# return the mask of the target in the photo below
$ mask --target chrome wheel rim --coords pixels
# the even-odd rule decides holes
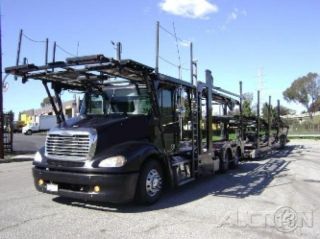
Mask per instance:
[[[161,190],[162,186],[162,179],[159,173],[156,169],[151,169],[153,170],[150,170],[147,176],[146,181],[146,191],[148,195],[152,197],[154,196]]]

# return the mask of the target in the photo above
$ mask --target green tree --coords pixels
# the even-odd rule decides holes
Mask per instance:
[[[292,82],[291,86],[286,89],[283,93],[284,99],[289,102],[293,102],[302,104],[310,115],[311,117],[312,109],[311,105],[312,106],[316,102],[317,102],[320,97],[320,81],[317,73],[308,73],[308,74],[299,78],[298,78]]]
[[[253,116],[254,114],[252,110],[252,108],[253,94],[251,93],[247,93],[243,94],[243,96],[242,111],[244,116]]]
[[[44,107],[46,105],[51,104],[49,97],[45,97],[42,101],[40,105],[42,107]],[[56,102],[56,99],[54,95],[53,98],[54,102]]]
[[[267,122],[268,118],[268,110],[269,104],[266,102],[265,102],[262,107],[262,118],[266,120]],[[276,114],[276,113],[275,109],[271,106],[270,108],[271,112],[271,120]]]
[[[293,110],[284,106],[280,105],[280,115],[296,114],[294,113],[297,113]],[[265,102],[262,107],[262,116],[267,122],[268,116],[268,104],[269,103]],[[277,106],[273,107],[271,107],[271,119],[277,116]]]
[[[280,115],[286,115],[291,114],[291,115],[296,113],[296,111],[292,109],[286,107],[282,105],[280,105]],[[274,112],[277,112],[277,108],[276,105],[274,108]]]
[[[320,111],[320,96],[319,98],[312,103],[311,103],[310,107],[309,107],[311,112],[315,112]]]

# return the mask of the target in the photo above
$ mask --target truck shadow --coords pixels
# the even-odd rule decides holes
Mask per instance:
[[[123,205],[119,205],[100,203],[84,202],[58,197],[54,198],[53,201],[64,204],[91,209],[103,211],[108,211],[124,213],[137,213],[146,211],[159,210],[185,204],[208,196],[236,198],[240,199],[255,195],[259,195],[263,192],[276,176],[281,173],[290,170],[286,167],[292,162],[282,158],[293,155],[297,156],[302,146],[298,145],[285,146],[285,149],[273,152],[272,156],[267,158],[255,161],[247,161],[240,164],[238,169],[232,170],[225,174],[217,174],[213,176],[203,177],[189,184],[177,189],[166,191],[159,202],[150,206],[138,206],[133,203]]]

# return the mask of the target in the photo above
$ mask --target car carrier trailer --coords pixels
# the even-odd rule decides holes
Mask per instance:
[[[45,145],[36,154],[32,170],[36,189],[42,192],[54,194],[64,197],[95,201],[104,201],[118,203],[127,202],[137,198],[138,202],[149,204],[159,200],[165,185],[176,187],[192,181],[203,174],[225,171],[230,167],[236,167],[243,152],[243,143],[241,138],[231,141],[226,138],[219,142],[212,142],[212,123],[222,121],[227,125],[227,121],[212,117],[212,105],[216,102],[229,106],[238,102],[222,93],[220,88],[214,87],[212,73],[207,69],[205,73],[205,82],[197,82],[193,76],[191,83],[159,73],[153,68],[132,60],[117,60],[100,54],[88,56],[68,58],[64,61],[51,62],[41,66],[33,64],[24,64],[6,68],[5,72],[21,78],[24,83],[31,79],[42,81],[57,118],[58,125],[48,132]],[[84,95],[80,116],[65,121],[60,95],[63,90],[82,91]],[[53,100],[52,89],[57,100]]]
[[[280,100],[277,101],[277,112],[275,117],[272,116],[271,111],[271,97],[269,96],[268,112],[267,116],[267,120],[260,117],[260,93],[258,90],[257,94],[258,98],[257,107],[257,116],[246,116],[242,118],[243,137],[244,143],[244,158],[249,159],[253,159],[262,157],[266,155],[271,152],[275,149],[280,149],[284,147],[288,140],[287,137],[289,126],[281,119],[280,114]]]

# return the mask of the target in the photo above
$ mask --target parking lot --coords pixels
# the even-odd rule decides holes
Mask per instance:
[[[218,174],[212,177],[202,178],[195,182],[175,190],[168,190],[159,202],[152,206],[144,207],[132,204],[118,206],[114,205],[79,202],[37,192],[34,188],[31,173],[31,162],[24,162],[0,164],[0,238],[64,238],[68,237],[89,238],[234,238],[320,238],[319,218],[320,194],[320,155],[319,141],[296,140],[289,143],[284,151],[276,152],[268,158],[256,161],[242,162],[238,170],[232,170],[225,174]]]

